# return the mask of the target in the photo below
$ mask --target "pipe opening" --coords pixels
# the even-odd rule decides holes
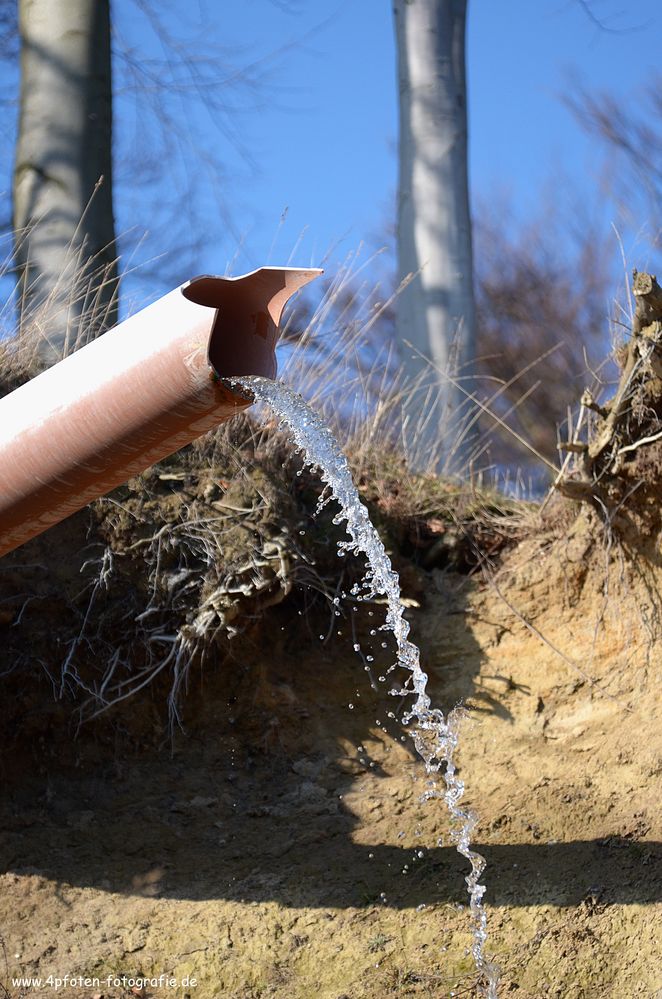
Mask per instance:
[[[279,325],[283,309],[289,298],[304,285],[322,273],[319,269],[265,267],[241,277],[233,278],[204,275],[193,279],[181,289],[187,300],[216,309],[208,350],[208,360],[216,376],[220,379],[236,376],[257,375],[272,379],[276,378],[277,368],[275,352],[279,334]]]

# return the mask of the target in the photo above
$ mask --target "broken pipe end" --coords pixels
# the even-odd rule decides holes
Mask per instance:
[[[285,304],[299,289],[323,273],[321,269],[308,269],[264,267],[235,279],[209,276],[196,277],[182,287],[182,293],[188,300],[217,310],[209,342],[208,360],[216,376],[221,379],[254,374],[274,379],[277,369],[275,351],[280,332],[279,326]]]

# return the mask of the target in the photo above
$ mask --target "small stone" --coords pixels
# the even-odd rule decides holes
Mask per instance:
[[[214,797],[206,797],[197,795],[189,803],[192,808],[204,808],[215,804],[218,802],[218,798]]]

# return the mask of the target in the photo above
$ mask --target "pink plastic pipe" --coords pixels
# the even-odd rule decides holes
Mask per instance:
[[[321,270],[266,267],[237,278],[198,277],[181,286],[0,400],[0,556],[15,548],[247,407],[251,403],[218,382],[218,378],[254,374],[272,378],[276,375],[275,349],[282,310],[291,295],[320,274]]]

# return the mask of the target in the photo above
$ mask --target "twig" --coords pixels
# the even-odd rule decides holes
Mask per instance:
[[[662,430],[660,432],[654,435],[642,438],[634,443],[625,446],[619,449],[616,455],[619,455],[636,450],[643,445],[651,443],[662,438]]]

